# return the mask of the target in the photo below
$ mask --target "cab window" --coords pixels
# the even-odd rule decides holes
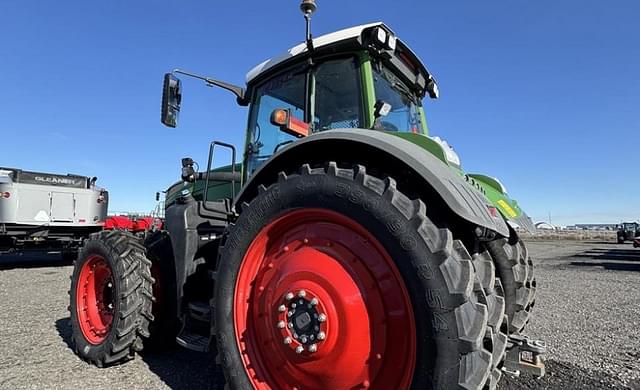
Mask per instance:
[[[416,95],[397,77],[392,72],[385,68],[382,64],[374,63],[373,70],[373,77],[376,100],[381,100],[391,105],[391,110],[388,115],[377,119],[373,127],[378,130],[420,133],[424,133],[425,126],[422,122],[420,111],[420,101]]]
[[[291,115],[300,120],[305,120],[304,105],[308,90],[312,95],[310,132],[314,132],[340,128],[359,128],[362,122],[360,77],[359,68],[354,57],[342,57],[321,62],[310,69],[306,64],[286,71],[262,84],[256,89],[250,115],[247,151],[247,171],[249,175],[280,148],[297,139],[293,136],[285,133],[270,122],[272,112],[276,109],[290,109]],[[307,86],[305,80],[307,71],[311,71],[311,83]]]

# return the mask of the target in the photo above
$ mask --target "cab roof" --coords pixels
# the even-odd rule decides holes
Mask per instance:
[[[375,22],[356,26],[337,31],[313,38],[313,45],[315,49],[321,49],[338,43],[360,38],[364,30],[378,26],[381,26],[388,31],[395,35],[391,29],[382,22]],[[309,52],[305,41],[291,48],[286,52],[280,55],[267,60],[259,64],[249,71],[246,76],[246,83],[248,84],[262,74],[278,65]],[[408,51],[418,61],[420,66],[425,67],[415,54],[398,38],[398,44],[402,46],[404,51]]]

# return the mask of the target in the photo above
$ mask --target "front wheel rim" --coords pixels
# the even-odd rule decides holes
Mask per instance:
[[[303,389],[350,388],[408,388],[414,371],[416,356],[416,330],[411,302],[402,278],[392,259],[377,239],[354,220],[332,211],[314,208],[289,211],[264,227],[249,246],[241,264],[234,294],[234,330],[241,357],[250,382],[257,389]]]
[[[114,303],[114,287],[113,274],[111,268],[105,258],[99,255],[93,255],[87,259],[80,269],[77,285],[76,298],[77,313],[79,325],[83,335],[88,342],[95,345],[101,344],[105,340],[109,333],[113,321]]]

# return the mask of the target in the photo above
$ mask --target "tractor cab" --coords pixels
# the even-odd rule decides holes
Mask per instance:
[[[263,62],[250,71],[247,76],[248,87],[247,92],[250,109],[245,158],[249,174],[283,146],[310,134],[340,128],[356,128],[398,132],[428,133],[421,101],[428,90],[433,97],[437,97],[437,88],[431,76],[413,53],[382,22],[355,27],[319,37],[311,43],[303,43],[289,50],[285,55]]]
[[[165,95],[162,120],[165,125],[175,127],[180,103],[178,73],[203,79],[210,85],[216,85],[230,90],[237,95],[239,104],[250,106],[244,157],[245,174],[250,175],[276,152],[296,140],[318,132],[343,128],[354,128],[394,132],[407,132],[426,135],[428,131],[422,101],[426,95],[437,99],[438,90],[434,79],[414,53],[383,23],[372,23],[342,30],[312,39],[309,35],[306,41],[288,50],[285,54],[266,61],[253,68],[246,76],[247,85],[245,89],[179,70],[165,76]]]

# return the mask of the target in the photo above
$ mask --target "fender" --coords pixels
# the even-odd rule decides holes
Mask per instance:
[[[275,183],[279,171],[290,172],[292,165],[333,160],[367,164],[367,160],[377,166],[384,165],[390,167],[389,174],[398,169],[409,170],[423,179],[424,183],[437,193],[451,211],[464,220],[498,233],[505,237],[509,236],[508,226],[501,216],[495,212],[495,207],[482,193],[466,183],[464,178],[454,173],[448,166],[426,150],[405,139],[380,131],[361,129],[336,129],[313,134],[282,148],[254,172],[236,198],[234,204],[240,204],[254,197],[260,184]]]

